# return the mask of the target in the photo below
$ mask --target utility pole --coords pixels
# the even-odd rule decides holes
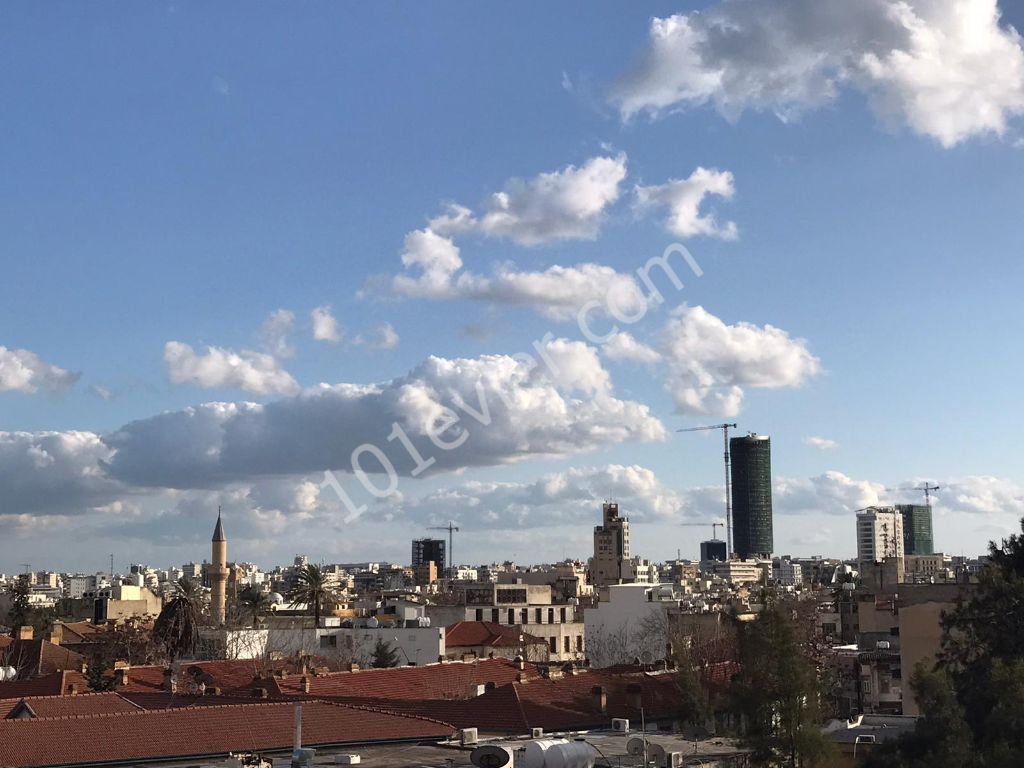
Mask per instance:
[[[730,459],[729,442],[729,428],[738,428],[736,423],[723,423],[719,424],[680,429],[676,432],[691,432],[718,429],[723,430],[724,448],[723,452],[725,475],[725,503],[726,509],[725,524],[727,536],[727,556],[731,558],[733,550],[732,510],[731,497]]]

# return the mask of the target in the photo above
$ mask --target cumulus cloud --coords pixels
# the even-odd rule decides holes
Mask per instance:
[[[111,457],[112,452],[96,433],[69,431],[65,432],[0,432],[0,486],[3,490],[2,514],[44,513],[49,514],[80,514],[95,506],[108,503],[118,494],[127,492],[124,486],[106,475],[102,463]]]
[[[446,214],[431,221],[430,229],[439,235],[448,236],[475,233],[509,239],[522,245],[532,246],[555,240],[578,239],[592,239],[596,237],[606,208],[618,199],[620,192],[619,186],[626,176],[626,156],[621,154],[615,157],[601,156],[593,157],[579,167],[571,165],[557,171],[542,173],[530,180],[510,179],[502,191],[494,193],[487,199],[479,216],[463,206],[453,205]]]
[[[673,179],[661,185],[647,186],[636,186],[635,191],[637,205],[640,210],[662,206],[667,207],[669,212],[666,226],[670,232],[681,238],[688,238],[701,235],[731,240],[738,238],[737,224],[729,220],[720,224],[712,213],[701,215],[701,206],[705,198],[710,195],[731,199],[735,192],[732,172],[699,167],[686,179]]]
[[[629,333],[624,331],[616,331],[605,340],[601,347],[601,352],[609,359],[619,361],[629,361],[645,363],[655,363],[662,359],[661,354],[653,348],[639,341]]]
[[[354,343],[372,349],[388,350],[397,347],[400,341],[400,337],[393,327],[389,322],[384,322],[373,327],[364,334],[361,334],[355,338]]]
[[[653,19],[643,61],[616,85],[611,98],[626,118],[642,111],[654,114],[710,103],[727,119],[735,120],[747,109],[772,111],[785,120],[833,101],[845,86],[864,93],[883,122],[902,124],[949,147],[971,137],[988,134],[1003,135],[1010,120],[1024,112],[1024,52],[1018,32],[1001,22],[996,0],[724,0],[704,11]]]
[[[279,309],[272,313],[264,322],[261,328],[261,339],[264,347],[268,353],[278,358],[288,358],[294,355],[294,349],[290,344],[290,337],[294,329],[295,315],[291,310]]]
[[[547,474],[534,481],[518,483],[474,481],[436,491],[403,504],[400,508],[405,514],[431,524],[451,519],[454,513],[456,521],[471,520],[475,528],[532,528],[587,523],[599,518],[601,503],[612,498],[632,518],[648,521],[672,521],[683,513],[683,501],[679,494],[663,485],[652,470],[638,465],[609,464],[595,467],[576,467]]]
[[[238,388],[257,395],[282,394],[295,393],[299,388],[297,383],[272,355],[246,350],[237,351],[211,346],[202,354],[198,353],[189,345],[176,341],[170,341],[165,345],[164,359],[170,381],[174,384],[189,384],[205,388]]]
[[[810,447],[823,451],[833,450],[838,447],[838,443],[834,440],[817,436],[807,436],[802,439],[802,442]]]
[[[773,498],[775,511],[784,514],[820,515],[824,514],[849,515],[860,508],[884,503],[885,487],[882,483],[854,479],[839,471],[831,470],[812,478],[799,478],[777,477],[774,483]]]
[[[337,343],[341,341],[343,333],[338,322],[334,316],[330,307],[325,305],[313,309],[310,316],[314,340],[332,343]]]
[[[542,270],[523,271],[508,263],[499,265],[490,275],[466,270],[456,238],[474,234],[508,239],[523,245],[535,245],[554,240],[595,238],[607,208],[620,197],[620,185],[626,175],[626,158],[621,156],[592,158],[580,167],[571,166],[527,180],[511,180],[501,192],[492,194],[479,214],[461,205],[450,205],[445,213],[431,220],[426,228],[408,233],[400,259],[406,271],[390,279],[386,288],[398,296],[449,300],[464,299],[531,307],[548,317],[561,320],[572,318],[581,307],[594,300],[603,307],[609,295],[622,312],[636,312],[644,296],[633,275],[619,273],[614,268],[586,262],[572,266],[554,265]]]
[[[10,349],[0,345],[0,392],[14,391],[29,394],[34,394],[40,391],[59,392],[67,390],[75,384],[81,374],[44,362],[33,352],[23,349]]]
[[[745,388],[778,388],[799,386],[820,371],[820,360],[809,351],[805,340],[792,338],[787,332],[771,325],[758,326],[744,321],[730,325],[701,307],[683,306],[676,310],[663,333],[663,354],[669,365],[668,387],[680,413],[708,413],[730,417],[740,413]]]
[[[115,452],[108,464],[112,476],[130,485],[181,488],[211,487],[268,475],[291,475],[352,467],[352,452],[367,443],[379,447],[400,474],[409,474],[418,467],[400,441],[387,439],[396,423],[423,456],[435,459],[428,471],[507,463],[536,456],[563,456],[625,441],[665,439],[665,429],[643,404],[615,398],[608,376],[593,349],[581,343],[555,339],[541,346],[547,363],[501,355],[467,359],[430,357],[407,375],[385,383],[322,385],[291,398],[265,403],[212,403],[133,422],[104,439]],[[361,456],[367,472],[380,472],[378,459]]]

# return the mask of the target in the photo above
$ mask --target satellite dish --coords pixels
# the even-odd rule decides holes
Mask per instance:
[[[634,736],[629,738],[626,745],[627,753],[632,756],[642,756],[644,752],[644,739],[640,737]]]

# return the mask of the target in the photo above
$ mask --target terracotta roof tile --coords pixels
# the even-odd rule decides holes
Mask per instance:
[[[0,698],[18,698],[28,696],[66,695],[71,694],[71,686],[77,686],[77,692],[84,693],[90,690],[86,676],[80,672],[70,671],[56,672],[43,676],[31,679],[0,682]]]
[[[0,700],[0,719],[6,719],[23,702],[29,706],[36,717],[42,718],[136,711],[141,708],[116,693],[104,692],[102,693],[88,693],[74,696],[62,695],[25,697]]]
[[[447,627],[445,642],[447,648],[483,646],[516,648],[523,644],[547,644],[546,640],[526,633],[522,633],[513,627],[492,622],[476,621],[461,621]]]
[[[484,659],[471,662],[452,662],[414,667],[401,667],[386,669],[372,669],[315,676],[309,675],[310,694],[319,697],[340,697],[419,700],[457,700],[473,698],[479,694],[479,687],[493,682],[495,686],[507,685],[522,675],[526,677],[538,677],[538,672],[531,665],[522,671],[509,659]],[[303,693],[302,676],[290,675],[284,679],[273,679],[278,691],[286,695],[299,695]]]
[[[233,751],[277,751],[291,748],[295,707],[291,702],[153,711],[31,720],[0,720],[0,764],[33,768],[45,766],[83,766],[115,761],[133,761],[221,756]],[[452,735],[452,726],[439,721],[332,703],[308,702],[302,705],[303,743],[309,747],[405,740],[437,740]]]

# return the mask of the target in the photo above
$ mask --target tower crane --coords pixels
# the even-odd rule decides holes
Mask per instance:
[[[679,429],[676,432],[691,432],[718,429],[723,430],[724,450],[723,454],[725,474],[725,504],[726,508],[725,523],[727,538],[727,555],[731,557],[733,549],[732,544],[732,515],[731,492],[729,437],[729,428],[738,428],[736,423],[723,423],[718,424]]]
[[[689,523],[681,523],[680,526],[703,527],[707,525],[711,525],[713,529],[713,539],[717,539],[717,527],[726,527],[725,524],[717,521],[711,521],[713,522]]]
[[[940,490],[940,486],[936,485],[931,485],[926,481],[922,486],[916,487],[912,490],[923,491],[925,495],[926,506],[931,506],[930,497],[931,492]]]
[[[450,520],[447,526],[434,526],[428,527],[428,530],[448,531],[449,537],[448,559],[449,561],[449,574],[453,571],[454,567],[453,548],[453,533],[457,532],[461,529],[455,525]]]

